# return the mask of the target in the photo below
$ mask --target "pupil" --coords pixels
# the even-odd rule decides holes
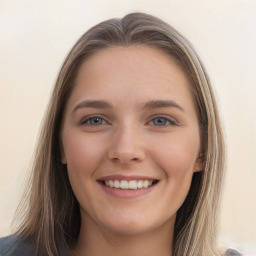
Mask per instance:
[[[96,124],[96,125],[101,123],[101,122],[100,118],[94,118],[91,120],[91,124]]]
[[[166,119],[164,118],[158,118],[154,120],[154,124],[157,125],[165,125],[166,123]]]

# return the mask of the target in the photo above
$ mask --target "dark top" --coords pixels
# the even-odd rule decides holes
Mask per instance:
[[[36,250],[30,241],[19,238],[16,236],[12,235],[7,237],[0,238],[0,256],[37,256],[36,251]],[[228,249],[225,254],[225,256],[241,256],[241,254],[237,251],[232,249]],[[61,249],[60,254],[62,256],[73,256],[65,246]]]
[[[236,250],[232,249],[228,249],[225,253],[225,255],[223,256],[241,256],[243,255]]]
[[[32,242],[28,239],[23,239],[18,237],[18,236],[13,235],[5,237],[1,238],[0,239],[0,256],[37,256],[36,250]],[[60,250],[59,254],[62,256],[72,256],[72,255],[68,249],[64,246],[60,248]]]
[[[17,238],[17,236],[9,236],[7,237],[0,238],[0,256],[18,256],[32,255],[30,256],[36,255],[35,248],[34,249],[30,242],[28,241]]]

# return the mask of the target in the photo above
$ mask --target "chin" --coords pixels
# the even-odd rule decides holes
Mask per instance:
[[[145,213],[139,216],[134,211],[129,214],[124,214],[121,216],[116,216],[110,219],[106,219],[102,220],[101,225],[102,225],[108,230],[112,232],[116,233],[120,235],[138,235],[148,233],[156,230],[160,228],[164,225],[168,223],[174,223],[175,219],[175,215],[171,218],[155,218],[151,215],[145,216]]]
[[[118,222],[117,224],[111,225],[106,226],[107,229],[112,232],[121,235],[138,235],[146,233],[151,231],[155,229],[155,227],[151,225],[144,225],[141,223],[132,222],[122,223]]]

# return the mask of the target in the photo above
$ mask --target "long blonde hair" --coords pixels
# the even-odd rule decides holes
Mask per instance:
[[[189,80],[191,93],[197,110],[203,148],[203,171],[194,174],[190,190],[182,206],[178,211],[175,225],[173,245],[173,255],[178,256],[219,255],[216,246],[216,236],[217,220],[219,209],[219,201],[223,178],[224,160],[224,146],[221,126],[215,98],[208,76],[202,63],[190,43],[172,27],[156,17],[142,13],[131,13],[120,19],[113,19],[105,21],[93,27],[82,36],[71,50],[64,62],[55,85],[44,120],[34,160],[32,175],[17,215],[23,217],[17,233],[20,237],[32,239],[41,254],[55,256],[61,254],[61,246],[65,243],[69,249],[75,246],[80,230],[80,215],[79,204],[72,191],[67,174],[66,166],[61,164],[60,157],[60,130],[64,109],[73,89],[78,70],[83,62],[91,55],[101,49],[113,46],[127,46],[138,44],[156,48],[163,51],[174,58],[184,71]]]

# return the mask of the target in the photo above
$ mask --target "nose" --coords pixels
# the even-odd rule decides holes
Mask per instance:
[[[108,152],[108,157],[111,161],[116,162],[122,164],[126,164],[143,161],[145,157],[145,151],[143,147],[143,136],[139,133],[137,129],[131,126],[123,128],[121,128],[117,130],[112,138]]]

